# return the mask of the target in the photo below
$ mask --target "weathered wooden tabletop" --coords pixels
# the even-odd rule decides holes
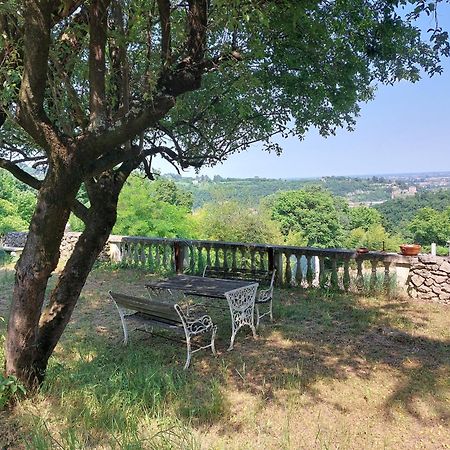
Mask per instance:
[[[194,295],[215,298],[225,298],[225,293],[236,289],[256,284],[258,284],[253,281],[237,280],[214,278],[186,275],[177,275],[164,280],[153,281],[146,284],[146,287],[178,290],[188,295]]]

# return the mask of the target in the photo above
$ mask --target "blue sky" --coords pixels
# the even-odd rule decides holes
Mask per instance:
[[[310,131],[302,142],[294,138],[278,140],[284,149],[282,156],[263,152],[257,144],[245,152],[233,156],[223,163],[213,168],[202,169],[200,173],[212,176],[217,174],[226,177],[252,177],[289,178],[312,177],[332,175],[358,175],[450,171],[450,60],[443,61],[444,73],[430,78],[425,78],[415,83],[400,82],[393,86],[379,86],[374,100],[366,104],[362,104],[360,116],[357,120],[355,131],[338,130],[337,135],[326,138],[321,137],[315,130]],[[174,172],[169,166],[159,165],[155,160],[155,167],[161,169],[163,173]],[[192,175],[193,171],[185,174]]]

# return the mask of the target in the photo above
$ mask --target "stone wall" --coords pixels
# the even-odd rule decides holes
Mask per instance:
[[[408,279],[408,292],[411,297],[427,300],[437,301],[441,303],[450,304],[450,258],[427,255],[421,255],[414,259],[412,263]]]
[[[73,250],[75,245],[79,238],[81,234],[80,232],[65,232],[61,243],[60,250],[61,254],[60,259],[64,261],[68,259]],[[0,247],[24,247],[27,236],[27,232],[9,232],[0,238]],[[109,245],[107,244],[104,249],[99,256],[98,260],[109,260]]]
[[[9,232],[4,235],[0,237],[0,247],[24,247],[27,236],[27,232]]]

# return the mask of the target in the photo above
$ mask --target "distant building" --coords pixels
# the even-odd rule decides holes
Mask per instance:
[[[407,188],[409,189],[401,189],[397,186],[393,186],[391,194],[391,199],[408,197],[415,196],[417,192],[417,190],[416,186],[411,186]]]

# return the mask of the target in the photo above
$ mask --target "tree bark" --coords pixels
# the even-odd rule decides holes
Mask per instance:
[[[74,200],[79,187],[68,174],[58,174],[54,171],[50,171],[39,192],[36,209],[30,224],[27,241],[21,256],[16,266],[15,284],[8,326],[6,345],[6,373],[15,375],[29,387],[35,386],[38,380],[32,364],[36,357],[38,333],[38,325],[48,280],[52,272],[56,267],[60,256],[59,248],[70,212],[70,204]]]
[[[59,258],[59,249],[68,217],[68,213],[62,217],[60,207],[56,208],[57,214],[50,213],[44,187],[41,192],[37,210],[45,210],[46,227],[42,223],[42,218],[34,217],[25,249],[17,267],[17,275],[10,318],[8,326],[8,336],[6,348],[6,373],[15,375],[31,390],[42,384],[50,357],[70,319],[82,289],[95,261],[105,245],[116,220],[118,196],[125,181],[134,166],[130,161],[128,171],[107,172],[101,175],[97,182],[91,182],[88,189],[91,202],[84,231],[81,235],[52,292],[47,306],[42,310],[48,278],[56,266]],[[36,260],[29,256],[33,254],[41,256],[41,268],[36,271]],[[55,227],[53,233],[48,232],[48,227]],[[54,218],[50,223],[49,214]]]

